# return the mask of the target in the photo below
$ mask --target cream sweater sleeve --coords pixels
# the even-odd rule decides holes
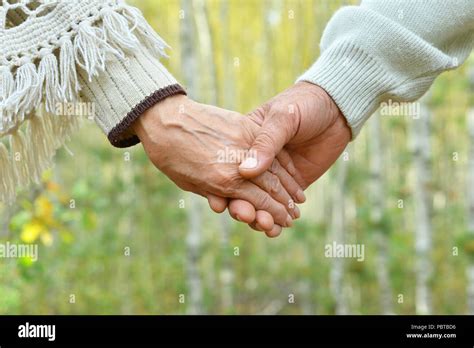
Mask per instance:
[[[130,40],[129,47],[121,47],[120,55],[112,51],[107,53],[104,57],[103,71],[92,75],[87,69],[79,69],[78,78],[81,88],[80,95],[81,99],[93,103],[95,112],[94,119],[97,124],[107,136],[112,145],[118,147],[127,147],[139,143],[138,137],[131,132],[131,125],[145,110],[164,99],[175,94],[187,94],[173,76],[160,62],[160,58],[167,55],[163,52],[167,45],[148,24],[138,9],[123,3],[113,9],[117,19],[121,18],[124,32],[128,34]],[[104,21],[99,19],[99,25],[108,25]],[[138,24],[137,28],[133,27]]]
[[[0,201],[13,202],[16,195],[16,188],[40,181],[42,171],[51,166],[55,152],[75,131],[83,116],[93,117],[114,146],[123,147],[138,143],[138,138],[130,132],[130,124],[148,108],[163,99],[175,94],[185,94],[184,90],[160,62],[160,58],[166,56],[167,45],[150,26],[137,8],[130,6],[123,0],[88,0],[74,1],[52,0],[2,0],[0,4]]]
[[[175,79],[161,63],[156,55],[152,54],[148,48],[142,45],[138,45],[134,52],[129,54],[125,58],[109,55],[105,69],[102,73],[95,75],[89,80],[87,73],[83,70],[79,72],[79,78],[82,88],[80,94],[83,100],[93,103],[95,113],[94,120],[106,135],[113,146],[120,147],[128,147],[136,144],[140,141],[131,131],[130,125],[147,109],[162,100],[172,95],[179,94],[185,94],[184,90]]]
[[[413,101],[421,97],[429,88],[437,76],[444,71],[458,67],[468,56],[474,45],[474,0],[363,0],[361,5],[341,8],[332,18],[325,29],[321,42],[321,55],[311,68],[298,79],[314,83],[324,88],[337,104],[351,126],[353,138],[358,134],[364,123],[378,107],[380,103],[391,99],[395,101],[406,102]]]

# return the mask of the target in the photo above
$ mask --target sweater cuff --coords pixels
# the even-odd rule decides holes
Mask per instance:
[[[178,94],[186,94],[185,90],[180,86],[176,80],[159,61],[145,47],[140,46],[133,54],[125,59],[112,55],[108,57],[105,70],[90,80],[85,72],[81,72],[79,77],[82,85],[81,96],[84,99],[94,103],[95,115],[95,121],[106,135],[113,146],[122,148],[134,145],[140,142],[138,138],[132,131],[130,125],[146,110],[167,97]]]
[[[297,81],[305,81],[313,83],[321,87],[330,95],[345,117],[352,130],[352,140],[358,135],[364,123],[377,109],[383,97],[395,84],[395,79],[389,75],[375,59],[359,48],[350,43],[337,43],[328,47],[312,67],[301,76]]]

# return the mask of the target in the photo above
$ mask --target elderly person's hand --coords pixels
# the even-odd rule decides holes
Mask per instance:
[[[254,178],[269,168],[276,156],[279,161],[297,181],[304,190],[329,169],[345,148],[351,138],[351,131],[344,117],[330,96],[319,86],[305,82],[299,82],[261,106],[249,116],[252,121],[261,127],[257,137],[253,143],[250,153],[255,153],[257,158],[242,163],[239,168],[241,175],[246,178]],[[229,205],[229,211],[232,216],[255,216],[252,205],[247,202],[240,200],[230,200]],[[266,227],[271,217],[264,211],[256,211],[256,221],[247,221],[255,230],[266,230],[259,221],[264,221]],[[227,200],[214,196],[208,197],[210,206],[219,210],[227,204]],[[274,236],[279,235],[281,228],[275,225],[272,231],[266,231],[267,235]],[[288,153],[281,151],[284,147]]]
[[[298,201],[298,192],[302,192],[300,187],[287,171],[276,161],[260,174],[254,176],[250,181],[243,178],[239,173],[238,168],[240,161],[238,157],[245,153],[255,140],[259,127],[255,122],[237,113],[195,102],[183,95],[177,95],[168,98],[149,109],[134,123],[133,129],[141,141],[148,156],[155,166],[164,173],[181,188],[206,197],[213,195],[245,200],[258,210],[266,211],[273,218],[262,222],[267,229],[269,222],[273,228],[273,220],[281,226],[290,226],[293,219],[299,217],[299,210],[293,203]],[[255,220],[255,210],[245,210],[233,216],[243,221]],[[229,158],[219,158],[228,153]]]

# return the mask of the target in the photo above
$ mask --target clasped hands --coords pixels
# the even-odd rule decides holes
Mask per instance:
[[[167,98],[146,111],[132,126],[152,163],[182,189],[206,197],[212,210],[221,214],[227,207],[233,218],[248,224],[255,230],[262,231],[269,237],[277,237],[284,227],[290,227],[293,220],[301,215],[296,204],[305,202],[304,190],[317,179],[335,162],[350,140],[351,131],[337,106],[328,94],[319,86],[305,82],[299,82],[270,100],[247,116],[213,106],[198,103],[183,95],[177,95]],[[230,154],[227,158],[221,154]]]

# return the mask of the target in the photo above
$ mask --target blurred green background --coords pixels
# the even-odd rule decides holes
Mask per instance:
[[[43,184],[21,192],[15,206],[0,205],[0,242],[39,243],[39,261],[25,259],[0,259],[0,314],[173,314],[196,313],[226,314],[344,314],[414,313],[463,314],[473,311],[474,282],[474,206],[470,190],[474,184],[473,134],[468,129],[468,112],[474,109],[473,91],[469,84],[468,73],[473,64],[472,58],[460,68],[441,76],[420,104],[430,118],[429,152],[416,151],[416,120],[410,117],[374,116],[337,164],[307,191],[307,203],[301,205],[302,217],[278,238],[271,240],[224,215],[213,214],[204,200],[183,192],[149,163],[140,145],[127,149],[113,149],[92,121],[85,121],[83,127],[57,155],[55,167],[43,175]],[[319,56],[319,41],[326,23],[339,7],[357,2],[321,0],[135,0],[130,3],[140,8],[153,27],[172,47],[166,65],[179,80],[183,81],[181,48],[189,45],[196,65],[190,92],[192,98],[246,113],[290,85]],[[365,260],[325,258],[325,245],[334,241],[364,244]]]

